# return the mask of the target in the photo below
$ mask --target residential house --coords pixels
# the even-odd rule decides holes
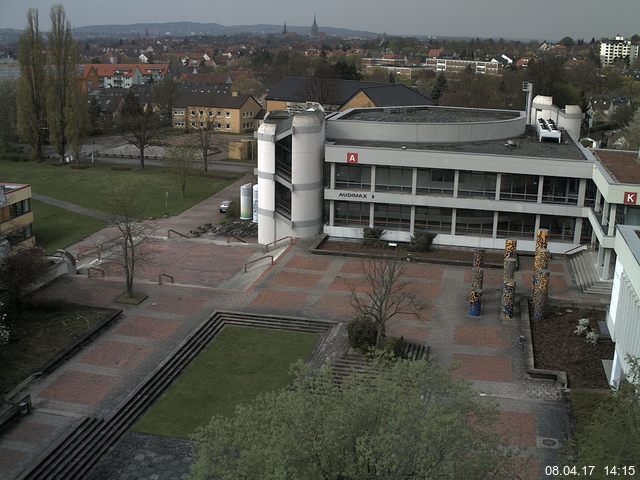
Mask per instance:
[[[81,80],[84,91],[89,91],[99,88],[129,88],[134,85],[149,84],[153,84],[161,81],[168,72],[169,64],[84,64],[80,66],[81,68]]]
[[[438,72],[445,72],[448,74],[457,74],[466,72],[470,69],[474,73],[498,76],[502,74],[503,65],[495,59],[488,61],[464,60],[456,58],[430,57],[426,59],[424,66],[428,69]]]
[[[230,95],[211,93],[181,93],[174,104],[172,115],[173,126],[177,128],[190,128],[195,129],[204,127],[208,124],[212,125],[215,131],[231,133],[240,133],[254,131],[254,120],[262,108],[252,96],[234,92]]]
[[[334,79],[318,79],[298,77],[286,77],[272,88],[266,98],[266,111],[283,110],[294,112],[306,110],[311,102],[321,103],[325,111],[341,111],[353,107],[374,106],[383,107],[392,106],[433,105],[433,100],[402,84],[396,84]]]
[[[0,183],[0,241],[7,241],[11,250],[34,247],[35,245],[35,238],[33,234],[33,213],[31,209],[31,198],[32,194],[30,185],[22,184]]]

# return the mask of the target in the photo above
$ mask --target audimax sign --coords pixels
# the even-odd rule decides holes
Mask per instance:
[[[370,193],[356,192],[339,192],[337,196],[340,198],[352,198],[365,199],[374,198],[374,195]]]

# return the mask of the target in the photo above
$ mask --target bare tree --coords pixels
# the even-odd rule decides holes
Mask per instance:
[[[48,36],[48,48],[49,54],[47,112],[50,140],[62,160],[66,154],[68,123],[77,119],[72,118],[77,111],[69,108],[69,96],[76,86],[78,56],[77,49],[72,37],[71,25],[66,16],[64,8],[60,3],[52,6],[50,14],[51,24],[51,30]]]
[[[119,125],[123,139],[138,149],[141,168],[144,170],[145,150],[157,135],[160,128],[160,120],[158,116],[150,105],[143,107],[132,92],[128,92],[124,100],[124,104],[120,116]]]
[[[384,340],[385,328],[397,314],[410,314],[421,320],[421,313],[424,307],[417,299],[408,282],[402,280],[406,262],[401,260],[380,260],[372,259],[363,263],[363,270],[367,291],[363,294],[359,294],[353,285],[350,285],[351,297],[351,304],[359,316],[369,318],[377,328],[376,347],[382,347]]]
[[[136,267],[142,263],[150,260],[150,252],[142,247],[149,242],[156,229],[155,224],[149,220],[143,220],[138,207],[138,201],[135,191],[131,189],[120,189],[115,191],[109,207],[109,222],[113,228],[113,232],[109,239],[97,247],[98,251],[108,257],[108,263],[113,263],[121,267],[124,273],[126,286],[126,295],[130,298],[134,297],[134,282]]]
[[[165,164],[170,171],[179,177],[181,190],[183,199],[185,198],[187,181],[188,176],[194,173],[194,167],[196,152],[192,146],[188,145],[179,145],[168,148],[165,157]]]
[[[44,42],[38,26],[38,9],[29,9],[27,13],[27,26],[19,41],[19,52],[20,76],[17,87],[17,129],[20,136],[24,141],[29,143],[32,149],[32,158],[37,161],[43,157],[44,145],[46,133],[45,96],[45,71],[46,59]]]
[[[200,147],[202,157],[204,164],[204,169],[206,173],[208,170],[208,155],[210,150],[213,146],[213,122],[203,114],[202,116],[199,115],[196,119],[196,126],[198,142]]]

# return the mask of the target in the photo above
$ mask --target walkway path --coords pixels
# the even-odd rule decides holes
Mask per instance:
[[[98,219],[108,223],[109,217],[107,214],[83,207],[73,203],[57,199],[37,193],[33,193],[32,198],[39,201],[76,213]]]

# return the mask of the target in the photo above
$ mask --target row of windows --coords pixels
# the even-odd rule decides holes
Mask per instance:
[[[253,127],[253,123],[251,122],[247,122],[249,123],[242,123],[242,129],[252,129]]]
[[[498,212],[488,211],[465,209],[456,209],[455,234],[462,235],[492,237],[495,223],[497,238],[534,238],[536,215],[513,212]],[[442,207],[423,207],[415,206],[414,232],[452,233],[453,215],[454,209]],[[399,231],[411,231],[411,205],[374,204],[373,213],[373,227]],[[371,224],[369,203],[334,201],[334,226],[367,227]],[[539,228],[547,228],[551,239],[562,242],[573,242],[576,219],[572,217],[564,217],[541,215]]]
[[[204,110],[199,110],[198,112],[195,110],[191,110],[191,115],[194,116],[198,114],[203,117],[205,113]],[[223,113],[226,118],[230,118],[230,113],[231,112],[227,111]],[[213,117],[213,111],[209,110],[208,115],[209,117]],[[217,110],[216,115],[217,116],[222,116],[222,112]]]
[[[33,236],[32,225],[31,224],[20,228],[7,233],[6,237],[10,245],[14,246],[25,240],[29,239]]]
[[[199,126],[199,127],[203,128],[206,126],[205,122],[200,121],[202,122],[191,121],[191,126],[195,128]],[[221,123],[216,123],[215,126],[216,129],[222,129],[223,127]],[[224,128],[229,129],[231,129],[231,125],[227,122],[224,127]],[[180,124],[184,125],[184,122],[176,122],[176,126]]]
[[[540,176],[530,175],[501,174],[499,200],[538,202]],[[458,197],[496,198],[497,174],[489,172],[467,171],[459,171],[458,188]],[[418,168],[416,179],[416,194],[453,196],[454,192],[455,171],[443,169],[426,169]],[[400,167],[377,166],[375,172],[375,192],[394,192],[411,194],[414,168]],[[543,183],[541,201],[547,203],[577,205],[580,179],[546,176]],[[358,189],[371,190],[372,167],[364,165],[335,164],[335,189]],[[596,187],[589,179],[585,197],[585,205],[592,205],[595,200]]]
[[[17,217],[25,214],[31,211],[30,199],[25,199],[0,209],[0,223],[5,222]]]

